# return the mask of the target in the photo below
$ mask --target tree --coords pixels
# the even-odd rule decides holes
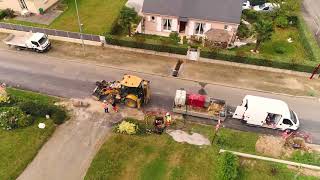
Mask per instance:
[[[129,8],[125,6],[124,6],[120,12],[119,20],[118,22],[120,26],[127,29],[128,31],[128,35],[131,36],[131,31],[132,25],[133,23],[137,23],[138,19],[139,19],[138,16],[137,12],[133,9],[135,8]]]
[[[273,26],[272,21],[260,19],[254,24],[254,27],[256,35],[257,40],[256,45],[254,51],[255,52],[257,52],[262,42],[264,42],[271,39],[272,34],[273,30]]]

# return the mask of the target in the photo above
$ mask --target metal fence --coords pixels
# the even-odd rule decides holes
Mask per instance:
[[[0,22],[0,28],[11,30],[23,31],[28,32],[40,32],[49,35],[64,37],[77,39],[81,39],[81,34],[76,32],[72,32],[59,30],[53,29],[43,28],[27,26],[9,23]],[[99,42],[101,41],[99,35],[86,34],[82,34],[82,38],[85,40],[87,40]]]

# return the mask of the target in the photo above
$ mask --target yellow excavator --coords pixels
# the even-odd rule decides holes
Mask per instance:
[[[150,100],[151,96],[150,87],[150,81],[144,80],[141,78],[137,76],[131,75],[124,75],[122,79],[123,80],[117,81],[108,82],[104,80],[96,82],[96,87],[94,90],[92,96],[93,94],[94,99],[102,101],[105,100],[110,101],[114,101],[117,103],[124,103],[126,106],[134,108],[140,108],[143,104],[147,104]]]

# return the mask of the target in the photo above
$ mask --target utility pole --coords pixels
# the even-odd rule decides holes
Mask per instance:
[[[81,24],[79,14],[77,2],[77,0],[75,0],[75,5],[77,16],[79,28],[81,41],[82,41],[82,46],[84,55],[85,57],[85,46],[83,38],[82,31],[83,24]]]

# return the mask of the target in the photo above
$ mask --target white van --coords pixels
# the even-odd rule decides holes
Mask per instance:
[[[242,104],[237,107],[233,115],[233,118],[242,120],[248,124],[263,127],[275,129],[288,130],[297,130],[299,127],[299,120],[296,113],[290,109],[286,103],[280,100],[273,99],[255,96],[250,95],[246,95],[243,100]]]

